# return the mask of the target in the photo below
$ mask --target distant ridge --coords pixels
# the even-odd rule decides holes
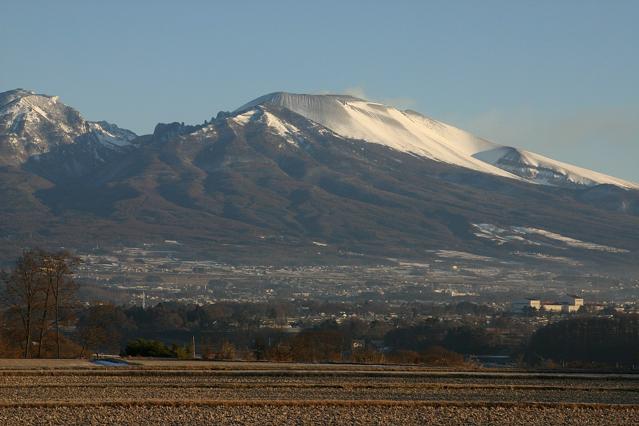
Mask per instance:
[[[636,184],[565,164],[520,149],[499,145],[420,114],[344,95],[302,95],[279,92],[262,96],[231,113],[222,112],[201,124],[170,123],[157,125],[153,134],[140,136],[105,121],[90,121],[54,96],[40,95],[24,89],[0,93],[0,261],[11,259],[24,247],[65,248],[90,252],[98,245],[103,250],[180,242],[169,247],[177,255],[255,264],[319,264],[386,263],[408,258],[426,264],[443,253],[463,253],[478,261],[488,258],[515,271],[524,266],[562,272],[569,264],[587,270],[635,268],[639,261],[639,193]]]

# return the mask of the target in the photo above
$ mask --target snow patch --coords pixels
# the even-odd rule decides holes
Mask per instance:
[[[586,242],[549,231],[537,228],[530,227],[514,226],[501,227],[491,224],[473,224],[475,231],[475,236],[493,241],[499,245],[510,243],[521,243],[529,245],[542,246],[549,246],[559,248],[565,248],[565,246],[581,249],[614,253],[628,253],[628,250],[590,242]],[[558,247],[554,242],[561,243]]]
[[[50,121],[50,119],[46,112],[45,113],[42,109],[35,105],[32,105],[31,107],[33,111],[34,111],[40,115],[41,116]]]
[[[294,145],[298,145],[297,141],[301,139],[300,135],[301,133],[299,129],[293,125],[280,119],[274,115],[266,111],[265,110],[263,116],[264,121],[269,128],[273,130],[276,134],[284,138],[289,143]]]
[[[541,245],[540,243],[526,239],[522,234],[510,228],[509,229],[503,228],[490,224],[473,224],[475,231],[474,235],[480,238],[488,239],[500,245],[506,244],[507,243],[518,242],[531,245]]]
[[[295,126],[279,118],[273,114],[261,108],[255,108],[242,113],[230,118],[231,121],[241,126],[244,126],[251,122],[259,122],[264,124],[275,134],[282,137],[290,144],[298,146],[298,142],[302,140],[301,131]]]
[[[628,250],[622,249],[600,244],[589,242],[587,242],[572,238],[556,233],[537,228],[521,227],[514,227],[513,229],[530,234],[536,234],[555,241],[561,242],[571,247],[599,251],[615,253],[628,253]]]
[[[96,122],[88,122],[88,127],[91,132],[98,142],[107,147],[115,146],[120,147],[129,146],[131,141],[135,138],[136,135],[126,130],[121,129],[114,125],[106,125]]]
[[[470,260],[479,261],[491,261],[495,259],[485,256],[477,255],[472,253],[450,250],[436,250],[436,255],[441,258],[456,259]]]
[[[493,149],[476,153],[474,157],[508,171],[522,178],[539,184],[557,186],[591,186],[606,183],[629,189],[638,189],[639,185],[587,169],[557,161],[535,153],[510,147],[500,147]]]
[[[216,135],[217,133],[215,125],[211,124],[203,127],[196,131],[191,134],[194,135],[200,136],[200,135],[209,137],[212,136]]]
[[[559,263],[575,267],[578,266],[582,266],[582,263],[576,260],[567,257],[557,256],[553,256],[540,253],[518,252],[511,253],[516,256],[535,259],[537,260],[548,261]]]
[[[257,112],[257,110],[251,110],[244,113],[230,118],[230,120],[242,126],[243,126],[249,123],[253,118]]]

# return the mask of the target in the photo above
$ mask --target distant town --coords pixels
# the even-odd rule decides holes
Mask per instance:
[[[90,253],[80,253],[81,264],[76,278],[84,284],[90,298],[93,291],[101,299],[127,305],[149,305],[171,301],[200,304],[219,302],[241,302],[260,303],[279,300],[292,301],[320,300],[359,303],[382,303],[398,307],[405,303],[445,304],[463,301],[487,305],[501,311],[510,311],[515,303],[522,309],[521,302],[530,299],[530,307],[557,313],[575,313],[581,306],[566,307],[565,295],[575,293],[588,302],[585,308],[592,311],[610,308],[626,312],[636,312],[639,308],[636,296],[639,292],[639,279],[623,280],[605,275],[581,274],[570,275],[563,270],[547,270],[524,267],[518,268],[499,260],[456,251],[439,251],[432,253],[428,262],[405,261],[394,259],[380,265],[282,266],[229,264],[210,260],[183,259],[174,248],[178,241],[167,241],[160,245],[145,244],[141,247],[129,247],[110,251],[96,250]]]

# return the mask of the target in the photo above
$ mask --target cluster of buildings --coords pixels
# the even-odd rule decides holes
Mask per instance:
[[[584,300],[582,297],[574,295],[567,295],[559,301],[548,302],[535,298],[530,298],[520,301],[514,302],[511,309],[516,312],[523,312],[530,309],[539,310],[543,310],[547,312],[566,313],[573,313],[578,312],[581,307],[584,306]]]

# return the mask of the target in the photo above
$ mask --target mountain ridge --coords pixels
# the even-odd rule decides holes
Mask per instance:
[[[98,162],[92,147],[104,147],[99,140],[74,139],[21,163],[0,166],[0,198],[7,201],[0,206],[0,257],[10,259],[18,248],[33,245],[64,247],[90,251],[97,245],[112,248],[179,241],[180,245],[171,247],[185,256],[251,263],[311,263],[388,262],[388,258],[425,260],[441,250],[455,250],[499,258],[509,265],[535,264],[547,269],[569,261],[592,269],[620,265],[631,268],[639,258],[639,242],[631,231],[639,228],[639,192],[611,185],[540,185],[427,158],[382,144],[344,136],[282,105],[262,102],[245,110],[220,114],[200,125],[158,124],[153,134],[136,137],[124,146],[110,146]],[[425,122],[446,131],[447,127],[434,120]],[[351,97],[338,99],[344,102],[364,102]],[[386,112],[384,106],[376,108],[377,114]]]
[[[289,109],[330,130],[341,136],[385,145],[393,149],[491,174],[538,184],[571,187],[586,187],[601,184],[610,184],[627,189],[639,189],[639,184],[562,162],[528,151],[495,143],[475,136],[465,131],[410,110],[400,110],[378,103],[348,95],[331,94],[323,95],[298,94],[280,91],[261,96],[232,111],[231,116],[236,116],[260,105],[271,104]],[[45,153],[60,144],[70,144],[77,138],[91,139],[111,149],[123,148],[138,136],[134,133],[105,121],[85,121],[77,111],[59,102],[59,97],[39,94],[31,90],[16,89],[0,93],[0,137],[9,138],[0,147],[4,154],[0,156],[0,163],[24,163],[32,156]],[[43,98],[49,105],[54,104],[67,112],[53,111],[58,115],[67,115],[66,120],[59,120],[57,136],[59,140],[53,147],[37,145],[43,139],[41,134],[24,129],[24,123],[50,120],[43,109]],[[10,111],[8,107],[32,97],[41,101],[29,103],[16,111]],[[8,155],[7,150],[14,150],[13,155]]]

